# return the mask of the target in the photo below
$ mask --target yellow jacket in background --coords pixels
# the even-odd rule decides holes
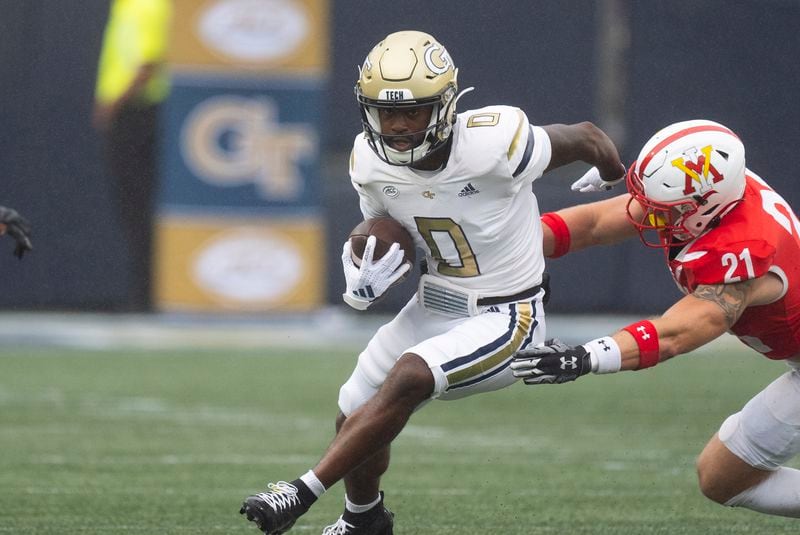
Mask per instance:
[[[106,26],[98,70],[96,90],[96,100],[106,105],[115,102],[126,93],[144,65],[154,65],[156,69],[148,80],[139,94],[130,95],[130,101],[151,104],[163,101],[169,90],[169,79],[164,66],[169,38],[169,28],[172,15],[172,0],[114,0],[111,6],[108,22]]]

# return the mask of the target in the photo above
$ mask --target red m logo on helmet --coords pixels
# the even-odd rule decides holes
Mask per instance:
[[[702,193],[711,188],[711,185],[724,179],[723,175],[711,164],[711,156],[713,149],[711,145],[701,148],[701,154],[696,159],[696,161],[687,160],[682,156],[671,161],[671,164],[685,173],[685,187],[683,191],[684,195],[688,195],[698,192]]]

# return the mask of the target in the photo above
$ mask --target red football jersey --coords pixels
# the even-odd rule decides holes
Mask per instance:
[[[757,176],[748,170],[743,201],[721,219],[721,224],[687,245],[669,264],[674,279],[685,292],[692,293],[698,285],[733,283],[759,277],[768,272],[773,272],[784,280],[785,294],[774,303],[747,308],[731,330],[742,342],[772,359],[783,359],[800,354],[800,222],[786,201]]]

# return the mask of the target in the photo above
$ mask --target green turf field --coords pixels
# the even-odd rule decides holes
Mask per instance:
[[[355,358],[348,350],[262,351],[104,352],[5,348],[0,354],[0,534],[254,534],[258,531],[237,513],[241,499],[275,479],[292,479],[313,465],[332,437],[338,387],[348,376]],[[435,402],[414,416],[393,447],[394,463],[384,482],[387,506],[396,513],[396,534],[760,534],[799,533],[797,521],[724,508],[704,499],[696,488],[693,460],[723,419],[786,368],[748,352],[695,353],[646,372],[586,378],[572,385],[529,387],[519,384],[505,391],[454,402]],[[343,489],[338,484],[291,531],[316,535],[341,512]]]

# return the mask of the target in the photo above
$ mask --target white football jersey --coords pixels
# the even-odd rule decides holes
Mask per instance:
[[[459,113],[454,127],[451,153],[444,169],[431,172],[418,171],[409,167],[388,165],[377,157],[362,134],[356,137],[350,161],[351,180],[360,198],[360,208],[365,219],[380,216],[389,216],[401,222],[413,237],[417,247],[425,252],[429,273],[486,296],[501,296],[515,294],[539,283],[544,269],[541,226],[537,201],[531,187],[532,182],[541,176],[550,162],[551,146],[549,137],[541,127],[531,126],[523,110],[507,106],[491,106]]]

